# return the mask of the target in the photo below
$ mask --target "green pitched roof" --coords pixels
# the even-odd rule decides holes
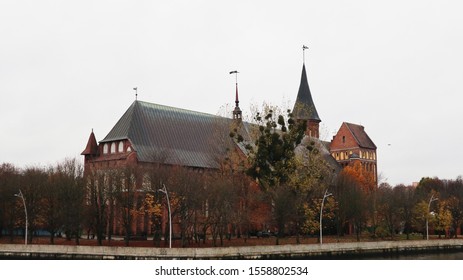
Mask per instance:
[[[134,101],[101,143],[126,139],[130,140],[134,149],[137,153],[138,160],[144,162],[157,162],[162,155],[162,163],[194,167],[211,168],[217,168],[219,164],[218,159],[234,144],[229,135],[233,120],[209,114],[140,101]]]

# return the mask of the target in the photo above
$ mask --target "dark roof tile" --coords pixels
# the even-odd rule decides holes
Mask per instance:
[[[350,131],[351,131],[359,146],[363,148],[374,149],[378,148],[376,146],[371,139],[367,134],[365,131],[363,126],[355,124],[344,122]]]
[[[301,80],[296,101],[293,110],[293,114],[296,119],[309,120],[321,121],[320,119],[314,103],[312,97],[308,83],[305,66],[305,63],[302,70]]]

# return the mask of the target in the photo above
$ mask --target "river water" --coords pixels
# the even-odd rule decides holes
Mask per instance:
[[[373,255],[347,256],[343,257],[343,259],[364,260],[463,260],[463,251],[440,251],[438,252],[415,253],[401,254],[393,254],[381,255],[377,254]]]
[[[376,256],[374,256],[379,258],[372,258],[370,259],[399,260],[463,260],[463,252],[442,252],[438,253],[431,253],[403,255],[392,255],[380,257]]]

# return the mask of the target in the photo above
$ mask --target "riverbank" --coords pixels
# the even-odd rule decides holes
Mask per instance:
[[[366,255],[412,254],[417,253],[451,251],[463,251],[463,239],[437,239],[433,240],[395,241],[361,242],[331,243],[322,244],[294,244],[280,245],[221,247],[195,248],[159,248],[137,247],[105,246],[79,246],[34,244],[30,245],[10,244],[0,244],[0,258],[7,259],[359,259]]]

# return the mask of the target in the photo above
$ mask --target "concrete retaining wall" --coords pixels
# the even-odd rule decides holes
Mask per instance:
[[[0,244],[0,258],[8,258],[17,259],[30,258],[35,259],[39,258],[58,259],[278,259],[287,258],[291,259],[318,258],[337,258],[361,256],[371,254],[394,254],[435,251],[454,250],[463,251],[463,240],[457,239],[446,240],[414,241],[387,241],[377,242],[335,243],[303,245],[258,246],[246,247],[193,248],[150,248],[128,247],[84,246],[54,245],[34,245]]]

